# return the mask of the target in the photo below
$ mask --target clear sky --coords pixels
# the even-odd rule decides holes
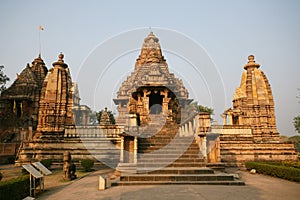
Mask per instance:
[[[231,107],[231,102],[235,89],[239,85],[243,68],[249,54],[254,54],[256,62],[261,63],[261,68],[268,77],[274,95],[278,128],[281,134],[290,136],[296,134],[292,124],[293,117],[300,114],[300,104],[296,98],[300,84],[300,69],[299,65],[300,45],[300,1],[294,0],[272,0],[268,1],[264,0],[242,1],[238,0],[216,1],[187,0],[183,1],[170,0],[132,1],[87,1],[81,0],[73,1],[37,1],[29,0],[25,1],[3,0],[0,4],[0,64],[5,66],[4,71],[13,81],[22,69],[38,55],[39,39],[38,25],[42,25],[45,29],[41,33],[42,57],[49,69],[61,51],[65,54],[65,62],[69,65],[74,81],[78,82],[83,105],[86,104],[95,110],[106,106],[114,110],[111,99],[115,97],[115,92],[120,84],[133,69],[137,57],[144,38],[148,33],[148,27],[152,27],[153,32],[159,37],[163,52],[168,62],[170,71],[182,79],[184,83],[190,91],[190,96],[202,104],[215,107],[215,118],[221,123],[219,116],[227,107]],[[166,36],[170,31],[176,34],[184,35],[203,49],[213,64],[213,70],[218,71],[216,84],[212,86],[214,79],[200,66],[203,77],[199,79],[199,84],[193,80],[192,66],[179,56],[171,53],[177,46],[180,52],[181,41]],[[101,63],[103,58],[110,58],[112,65],[101,80],[87,78],[102,67],[96,64]],[[124,55],[110,54],[106,51],[99,56],[100,50],[106,44],[113,44],[114,49],[110,47],[110,52],[125,47],[129,50],[136,49]],[[186,57],[198,51],[191,48],[184,53]],[[214,87],[218,87],[222,79],[222,89],[214,94]],[[89,61],[92,55],[96,60],[93,66],[89,65]],[[117,40],[128,33],[133,33],[125,37],[116,45]],[[210,89],[206,90],[203,84],[206,80]]]

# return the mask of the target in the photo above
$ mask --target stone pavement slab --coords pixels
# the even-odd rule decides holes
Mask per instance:
[[[192,199],[203,200],[208,200],[231,199],[229,200],[242,199],[248,200],[257,199],[265,199],[280,200],[285,199],[292,200],[296,200],[300,199],[300,184],[293,182],[268,176],[257,174],[253,175],[246,172],[238,172],[242,178],[246,183],[246,186],[199,185],[161,185],[139,186],[123,186],[113,187],[103,191],[98,191],[98,177],[101,173],[100,170],[69,185],[54,191],[48,191],[41,195],[38,199],[44,200],[53,199],[61,200],[68,199],[76,200],[79,199],[87,199],[92,200],[92,199],[115,200],[136,200],[140,199],[147,200],[159,199],[168,200]]]

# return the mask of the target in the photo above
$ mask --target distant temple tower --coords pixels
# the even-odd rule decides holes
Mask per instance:
[[[118,106],[117,109],[119,114],[116,123],[120,125],[126,125],[127,114],[137,114],[138,124],[142,126],[149,124],[151,120],[150,115],[163,115],[176,121],[179,123],[181,118],[185,114],[180,111],[193,100],[188,99],[188,91],[183,85],[182,80],[174,77],[174,74],[169,72],[167,63],[162,54],[161,48],[159,43],[159,39],[151,32],[145,39],[139,56],[136,61],[134,70],[130,76],[123,82],[117,94],[117,98],[113,102]]]
[[[233,99],[233,107],[226,110],[223,115],[224,119],[224,123],[226,126],[227,122],[226,116],[230,117],[229,118],[229,125],[247,125],[251,127],[253,131],[254,140],[259,142],[274,141],[279,141],[279,134],[276,127],[274,108],[274,102],[272,93],[270,85],[264,72],[259,69],[260,65],[254,61],[254,56],[249,54],[248,59],[248,63],[244,67],[244,73],[243,71],[240,87],[237,88]]]
[[[63,61],[64,55],[59,53],[58,60],[52,64],[53,68],[49,70],[49,71],[45,79],[41,94],[40,104],[38,125],[36,138],[40,136],[53,137],[58,138],[62,137],[65,129],[65,125],[73,125],[74,123],[73,114],[72,112],[73,104],[72,83],[68,65]]]

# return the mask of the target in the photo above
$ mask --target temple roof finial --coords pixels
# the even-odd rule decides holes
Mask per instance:
[[[66,68],[69,66],[65,63],[64,62],[63,57],[64,59],[64,55],[61,51],[60,54],[58,56],[58,61],[57,61],[52,64],[54,67],[56,65]]]
[[[260,64],[256,63],[254,59],[255,58],[254,55],[253,56],[252,54],[248,56],[248,62],[244,67],[245,71],[246,70],[250,67],[254,67],[259,68],[260,66]]]
[[[60,52],[60,54],[58,56],[58,60],[64,62],[63,60],[64,56],[62,52]]]

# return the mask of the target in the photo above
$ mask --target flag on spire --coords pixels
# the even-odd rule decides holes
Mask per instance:
[[[43,26],[39,26],[38,29],[40,30],[44,30]]]

